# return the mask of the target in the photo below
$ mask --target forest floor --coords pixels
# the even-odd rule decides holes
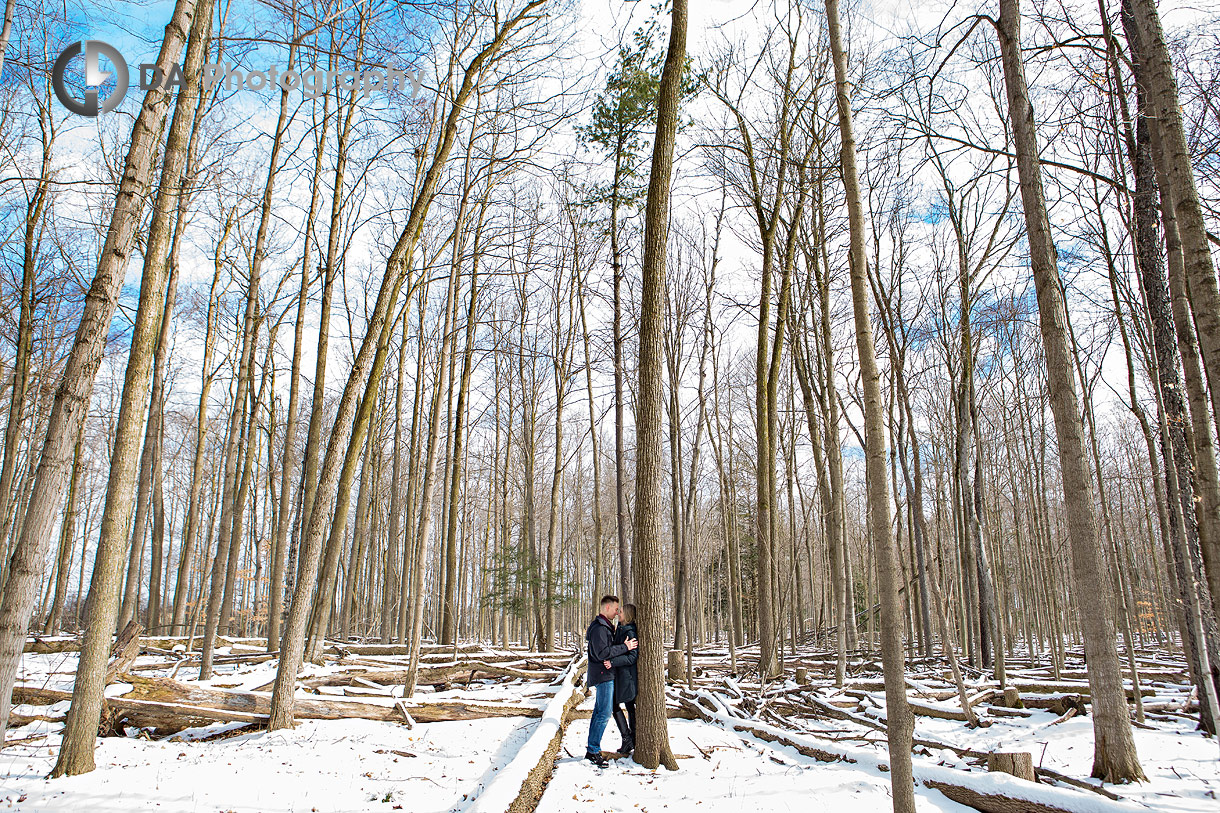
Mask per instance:
[[[26,653],[18,685],[48,690],[45,697],[20,696],[8,742],[0,753],[0,811],[472,811],[505,810],[532,780],[539,813],[575,811],[728,811],[889,810],[890,800],[883,731],[884,699],[875,661],[855,657],[844,689],[831,686],[832,657],[812,649],[789,661],[788,680],[760,686],[728,675],[727,653],[709,648],[698,653],[695,681],[671,688],[670,740],[680,769],[650,771],[624,758],[601,770],[582,760],[592,699],[581,695],[575,660],[565,655],[464,647],[460,653],[435,647],[425,659],[425,683],[406,707],[415,720],[392,719],[402,688],[389,682],[405,658],[351,645],[304,671],[299,698],[388,713],[386,719],[305,719],[293,730],[268,733],[245,720],[201,722],[171,734],[119,714],[111,736],[98,738],[97,771],[49,781],[67,703],[52,692],[71,690],[76,652]],[[1091,720],[1076,704],[1085,681],[1070,660],[1056,680],[1041,663],[1009,664],[1008,685],[1018,687],[1026,709],[1005,708],[982,674],[968,680],[984,728],[967,728],[952,688],[934,662],[915,662],[909,697],[918,705],[916,764],[919,811],[969,811],[940,789],[946,781],[972,798],[1024,799],[1015,809],[1090,811],[1220,811],[1220,745],[1196,732],[1181,660],[1147,651],[1142,684],[1148,720],[1134,734],[1148,783],[1103,788],[1118,801],[1087,788],[1093,743]],[[196,682],[197,668],[171,640],[143,638],[144,651],[107,690],[108,698],[136,697],[142,677],[169,679],[231,698],[265,697],[276,661],[257,655],[254,642],[228,641],[212,681]],[[993,751],[1032,753],[1034,765],[1048,771],[1038,785],[986,770],[982,757]],[[537,765],[554,765],[549,784],[526,776]],[[428,715],[508,714],[427,723]],[[608,752],[620,743],[612,722],[602,742]],[[805,684],[793,682],[791,666],[810,669]],[[503,674],[478,676],[480,665]],[[749,674],[748,651],[738,665]]]

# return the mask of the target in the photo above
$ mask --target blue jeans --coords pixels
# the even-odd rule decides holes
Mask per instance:
[[[594,688],[596,693],[594,707],[591,719],[586,754],[600,754],[602,736],[612,713],[614,690],[614,683],[612,679],[602,683],[596,684]]]

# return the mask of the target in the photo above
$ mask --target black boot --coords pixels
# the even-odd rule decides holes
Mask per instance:
[[[616,724],[622,738],[622,743],[618,752],[624,755],[630,755],[634,749],[634,745],[633,734],[628,722],[627,716],[621,708],[616,708],[613,715]]]

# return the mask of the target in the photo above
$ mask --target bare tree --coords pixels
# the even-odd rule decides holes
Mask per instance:
[[[997,27],[1023,206],[1027,225],[1030,260],[1037,295],[1040,326],[1059,453],[1067,521],[1085,651],[1094,716],[1094,761],[1092,775],[1110,782],[1141,780],[1145,778],[1135,750],[1115,640],[1111,598],[1105,588],[1104,558],[1097,535],[1090,475],[1088,470],[1083,427],[1070,352],[1064,299],[1042,181],[1033,110],[1025,77],[1020,44],[1020,9],[1018,0],[1001,0]]]

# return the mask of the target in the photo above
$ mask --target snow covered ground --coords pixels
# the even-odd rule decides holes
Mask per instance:
[[[749,737],[743,737],[700,721],[670,720],[671,745],[679,761],[679,772],[649,771],[629,760],[615,760],[603,771],[578,758],[583,754],[588,730],[588,720],[575,720],[565,736],[565,753],[557,763],[555,774],[538,809],[539,813],[566,813],[570,811],[701,811],[762,813],[856,811],[890,810],[889,779],[880,772],[862,770],[847,763],[823,764],[789,749]],[[968,811],[938,793],[927,791],[919,796],[920,811]],[[604,745],[617,747],[618,733],[608,731]]]
[[[59,722],[38,721],[9,731],[10,744],[0,752],[0,810],[82,813],[86,811],[416,811],[420,813],[469,810],[486,787],[522,750],[540,718],[509,717],[415,725],[360,720],[304,721],[293,731],[236,733],[237,724],[216,724],[157,740],[136,736],[99,738],[96,771],[79,777],[46,780],[58,748]],[[680,719],[670,719],[670,734],[680,771],[649,771],[626,759],[599,770],[582,760],[589,722],[578,716],[566,729],[552,778],[537,809],[542,813],[583,811],[882,811],[890,809],[889,776],[869,761],[825,763],[719,724]],[[1196,733],[1185,717],[1164,717],[1136,730],[1137,746],[1149,783],[1110,788],[1135,809],[1174,811],[1220,811],[1220,745]],[[917,735],[977,751],[1016,750],[1033,752],[1035,764],[1078,778],[1087,778],[1092,758],[1092,726],[1088,716],[1061,721],[1050,711],[1033,711],[1026,717],[992,717],[989,728],[970,730],[957,721],[918,717]],[[543,709],[559,687],[517,679],[452,688],[435,697],[506,701]],[[796,731],[885,759],[880,734],[868,734],[878,745],[863,744],[861,729],[849,720],[796,720]],[[25,655],[19,682],[69,689],[75,664],[75,654]],[[274,661],[226,668],[209,683],[213,686],[252,689],[274,677]],[[916,765],[968,768],[967,761],[949,751],[920,749]],[[917,796],[920,811],[960,811],[968,809],[923,786]],[[1110,806],[1105,798],[1085,790],[1076,792],[1082,811]],[[17,714],[62,715],[67,702],[47,707],[17,706]],[[875,716],[883,713],[881,692],[869,691],[860,706]],[[620,737],[611,723],[602,744],[607,751],[617,747]],[[1181,686],[1156,686],[1157,698],[1181,696]],[[178,680],[190,678],[189,668],[179,671]],[[319,675],[337,667],[316,668]]]
[[[538,813],[568,813],[572,811],[713,811],[717,813],[782,811],[889,811],[889,774],[857,764],[820,762],[791,748],[700,721],[669,720],[670,741],[679,761],[679,772],[649,771],[628,760],[615,760],[603,771],[582,760],[589,722],[578,718],[569,726],[554,775]],[[1144,809],[1167,811],[1220,811],[1220,746],[1195,732],[1136,729],[1137,746],[1149,783],[1110,789]],[[993,718],[993,726],[971,732],[958,722],[918,718],[917,734],[978,750],[1032,751],[1036,764],[1076,777],[1088,777],[1092,759],[1092,726],[1089,717],[1076,718],[1051,726],[1057,715],[1035,711],[1030,718]],[[970,811],[934,790],[921,787],[916,791],[919,811]],[[967,767],[951,752],[944,751],[917,758],[917,763]],[[621,741],[612,723],[603,739],[603,749],[613,750]],[[1081,805],[1107,800],[1086,791],[1081,795]],[[880,742],[874,749],[882,760],[886,750]]]
[[[0,809],[77,813],[84,811],[268,811],[443,811],[459,809],[524,740],[534,720],[523,718],[492,718],[478,721],[426,724],[409,731],[405,726],[363,720],[303,722],[292,732],[257,733],[204,743],[184,741],[155,742],[125,738],[105,738],[99,741],[96,771],[81,776],[50,780],[44,778],[54,763],[57,738],[51,737],[35,746],[8,747],[2,755]]]

